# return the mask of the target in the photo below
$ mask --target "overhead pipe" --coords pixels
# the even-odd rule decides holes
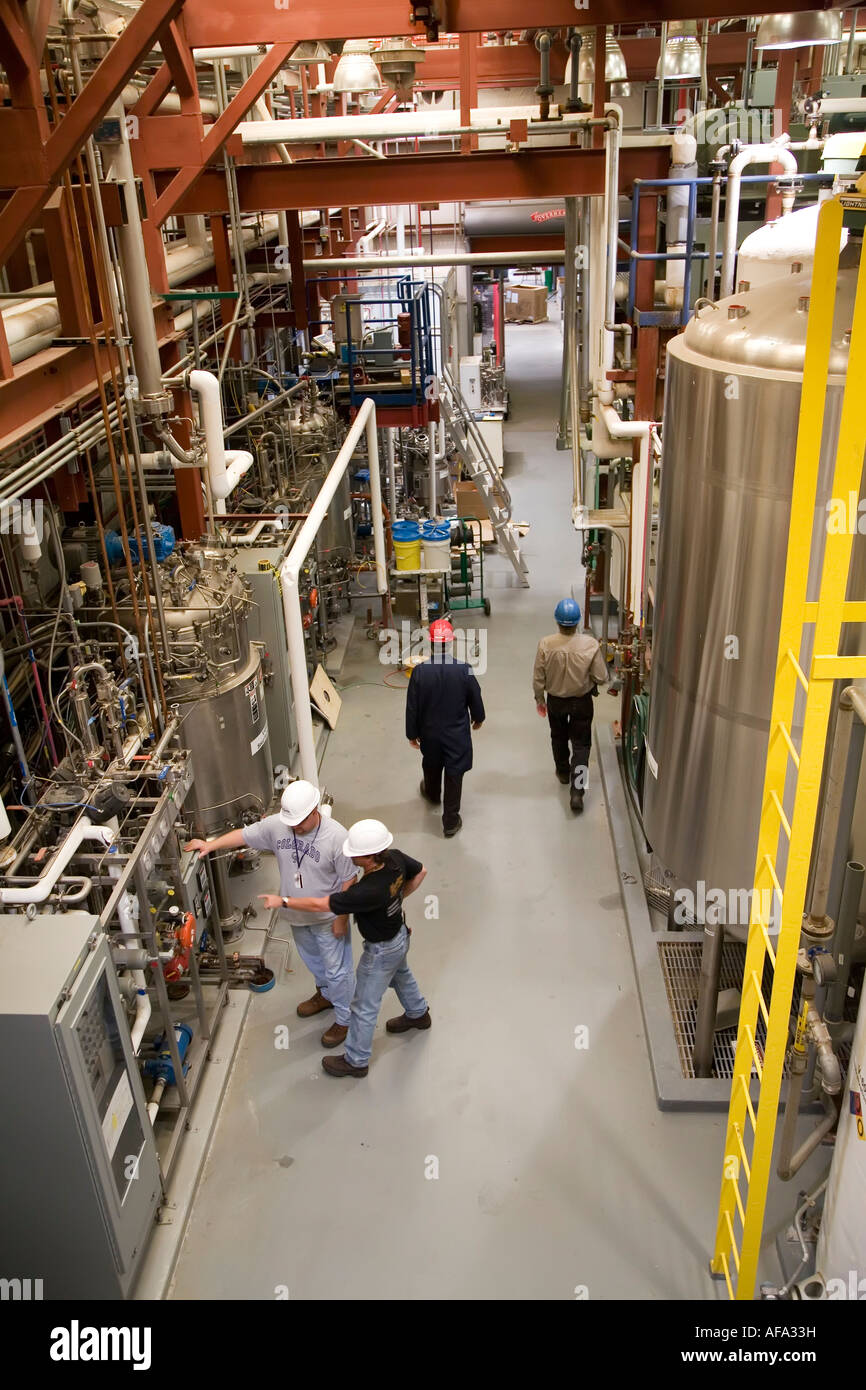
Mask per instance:
[[[8,905],[41,904],[47,900],[60,876],[85,840],[95,841],[105,848],[111,845],[115,838],[115,831],[109,826],[94,825],[87,815],[82,815],[73,826],[51,859],[37,882],[25,887],[0,887],[0,903]]]
[[[300,572],[362,435],[366,432],[377,591],[387,603],[388,586],[375,405],[368,397],[362,403],[353,422],[301,529],[279,571],[287,635],[294,708],[302,777],[318,787],[318,774],[308,680],[306,651],[299,590]]]
[[[551,135],[556,129],[571,130],[603,123],[603,118],[572,112],[562,112],[549,120],[542,119],[539,106],[472,108],[468,125],[461,124],[460,111],[431,110],[386,114],[282,119],[240,122],[236,131],[245,146],[284,144],[310,145],[343,140],[387,140],[441,136],[451,138],[462,134],[493,135],[507,134],[513,120],[527,120],[529,134]]]
[[[734,293],[734,263],[736,255],[741,180],[742,172],[747,166],[758,163],[781,163],[786,174],[793,175],[799,171],[795,155],[787,148],[789,137],[784,133],[772,142],[747,146],[736,155],[730,163],[726,188],[726,214],[724,230],[724,247],[722,263],[720,297],[724,298]],[[795,195],[792,188],[783,194],[783,212],[788,213],[793,206]]]
[[[226,511],[225,501],[254,462],[252,454],[239,450],[225,450],[224,443],[222,411],[219,384],[213,373],[202,370],[194,370],[188,373],[188,386],[199,396],[200,410],[207,451],[207,467],[216,513],[222,516]]]
[[[395,270],[444,266],[537,265],[541,256],[545,264],[562,264],[565,258],[564,250],[551,250],[544,251],[512,252],[418,254],[398,252],[390,256],[378,255],[363,257],[356,256],[342,257],[318,257],[303,260],[304,270],[317,271],[331,271],[377,269]]]

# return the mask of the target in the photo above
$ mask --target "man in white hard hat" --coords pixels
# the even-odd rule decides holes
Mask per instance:
[[[299,1016],[308,1018],[333,1007],[336,1019],[321,1037],[322,1045],[329,1048],[342,1045],[347,1035],[355,982],[348,916],[327,910],[305,910],[298,901],[313,892],[324,893],[349,888],[356,880],[358,870],[342,849],[347,833],[341,824],[319,810],[320,792],[310,782],[299,780],[290,784],[282,794],[280,812],[208,841],[194,839],[184,848],[199,851],[200,857],[216,850],[246,848],[271,851],[277,859],[280,873],[280,893],[259,895],[266,908],[285,910],[299,954],[315,980],[316,992],[296,1008]]]
[[[366,1077],[374,1032],[385,990],[392,985],[405,1012],[386,1024],[387,1032],[397,1034],[431,1028],[429,1009],[407,964],[409,933],[403,911],[403,899],[418,888],[427,874],[423,864],[393,847],[393,837],[382,822],[368,818],[351,825],[343,846],[344,853],[363,871],[363,878],[350,887],[323,897],[302,898],[297,904],[307,910],[352,913],[365,944],[358,968],[345,1053],[323,1059],[323,1068],[333,1077]]]

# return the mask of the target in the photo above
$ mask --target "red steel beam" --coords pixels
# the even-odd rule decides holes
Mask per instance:
[[[292,52],[295,44],[274,44],[226,108],[210,128],[201,145],[201,163],[182,168],[165,191],[159,196],[152,213],[155,223],[162,224],[176,209],[176,204],[200,177],[206,164],[217,155],[246,113],[255,102]]]
[[[311,0],[307,3],[278,8],[263,5],[260,0],[232,0],[231,5],[217,6],[210,0],[186,0],[186,37],[193,47],[225,44],[300,41],[314,36],[323,40],[423,33],[422,27],[412,27],[410,6],[403,0],[371,0],[362,6],[342,0]],[[755,6],[748,0],[684,0],[591,0],[587,9],[575,10],[574,0],[536,0],[529,10],[525,0],[444,0],[438,8],[443,17],[442,32],[459,33],[526,29],[528,21],[535,27],[563,28],[578,22],[585,25],[632,24],[662,20],[750,16]],[[832,6],[815,0],[784,0],[784,11],[805,11]]]
[[[64,117],[55,127],[42,148],[46,163],[44,179],[38,186],[27,185],[28,171],[22,169],[22,183],[0,214],[0,265],[19,243],[36,221],[56,185],[105,114],[117,99],[130,77],[165,25],[181,10],[184,0],[144,0]]]
[[[544,199],[600,194],[604,185],[604,150],[571,148],[523,150],[515,154],[485,151],[466,156],[455,154],[393,156],[386,159],[316,160],[289,165],[237,166],[237,179],[242,212],[315,209],[340,205],[396,205],[427,201],[432,187],[442,202],[498,198]],[[177,215],[222,213],[229,211],[223,172],[208,169],[173,209]],[[620,154],[620,187],[627,190],[635,178],[665,178],[670,158],[667,147],[625,147]],[[157,187],[165,186],[166,176],[156,174]]]
[[[477,86],[482,87],[533,87],[537,85],[539,74],[539,56],[533,45],[487,45],[479,45],[477,52]],[[459,48],[429,44],[422,47],[423,60],[417,68],[415,87],[426,90],[440,90],[455,89],[459,86]],[[563,85],[567,56],[561,45],[553,45],[550,54],[551,81],[555,85]]]

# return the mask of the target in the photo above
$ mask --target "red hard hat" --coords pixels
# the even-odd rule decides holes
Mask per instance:
[[[454,641],[454,631],[450,622],[444,619],[440,619],[433,622],[430,626],[429,633],[431,640],[435,643],[445,643]]]

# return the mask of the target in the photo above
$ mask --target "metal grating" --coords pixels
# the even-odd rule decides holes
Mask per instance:
[[[660,962],[668,998],[683,1078],[694,1079],[692,1055],[695,1042],[698,992],[702,947],[702,941],[666,941],[659,942]],[[746,947],[744,942],[727,941],[723,944],[719,989],[742,989]],[[713,1076],[720,1079],[732,1080],[737,1032],[736,1026],[717,1030],[714,1042]],[[769,1000],[772,969],[768,960],[763,981],[764,997]],[[761,1048],[765,1040],[764,1020],[759,1016],[756,1041]],[[800,991],[797,987],[794,1004],[798,1004]],[[788,1074],[786,1061],[784,1075]]]
[[[649,907],[663,914],[669,920],[672,906],[672,891],[670,885],[670,879],[666,877],[663,871],[650,867],[644,871],[643,878],[644,888]]]

